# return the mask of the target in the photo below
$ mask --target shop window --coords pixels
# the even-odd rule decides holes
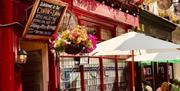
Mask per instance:
[[[88,21],[84,20],[80,20],[80,25],[85,26],[87,30],[88,34],[94,34],[92,35],[96,36],[98,42],[100,39],[99,37],[99,33],[98,30],[99,32],[98,28],[99,26],[95,23]]]
[[[101,40],[107,40],[112,38],[112,32],[110,30],[104,29],[102,29],[100,30]]]
[[[86,26],[88,34],[96,35],[96,33],[97,35],[96,30],[97,32],[96,27],[94,27]]]
[[[116,36],[118,36],[126,32],[125,29],[123,29],[119,24],[116,28]]]
[[[78,26],[77,18],[72,12],[69,12],[65,13],[63,20],[61,23],[61,30],[66,30],[67,28],[71,28],[71,29],[75,27],[77,24]]]

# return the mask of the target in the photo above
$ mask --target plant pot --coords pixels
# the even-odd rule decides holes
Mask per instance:
[[[69,54],[76,54],[80,53],[83,49],[84,46],[81,44],[77,45],[73,44],[67,44],[65,47],[65,52]]]

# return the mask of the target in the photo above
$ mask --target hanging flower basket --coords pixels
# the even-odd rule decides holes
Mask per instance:
[[[76,54],[80,53],[83,49],[84,46],[82,45],[68,44],[67,44],[64,49],[66,49],[64,51],[69,54]]]
[[[54,49],[56,50],[54,51],[61,52],[65,52],[69,54],[76,54],[84,52],[88,53],[92,51],[96,48],[96,37],[90,34],[87,34],[86,28],[83,26],[79,26],[79,25],[77,26],[73,29],[66,29],[68,30],[61,32],[63,33],[53,35],[52,40],[50,42],[50,47]]]

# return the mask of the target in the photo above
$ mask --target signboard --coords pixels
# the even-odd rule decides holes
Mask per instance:
[[[33,7],[28,20],[24,30],[23,37],[31,39],[47,39],[51,38],[52,34],[56,33],[59,29],[60,31],[60,23],[62,19],[67,8],[67,4],[63,2],[59,1],[51,0],[36,0]]]

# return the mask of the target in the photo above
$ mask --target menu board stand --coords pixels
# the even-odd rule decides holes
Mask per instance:
[[[28,20],[23,33],[23,37],[30,39],[41,39],[46,40],[50,39],[53,34],[60,30],[60,24],[64,15],[64,14],[67,9],[67,4],[65,2],[54,0],[36,0],[34,4]]]

